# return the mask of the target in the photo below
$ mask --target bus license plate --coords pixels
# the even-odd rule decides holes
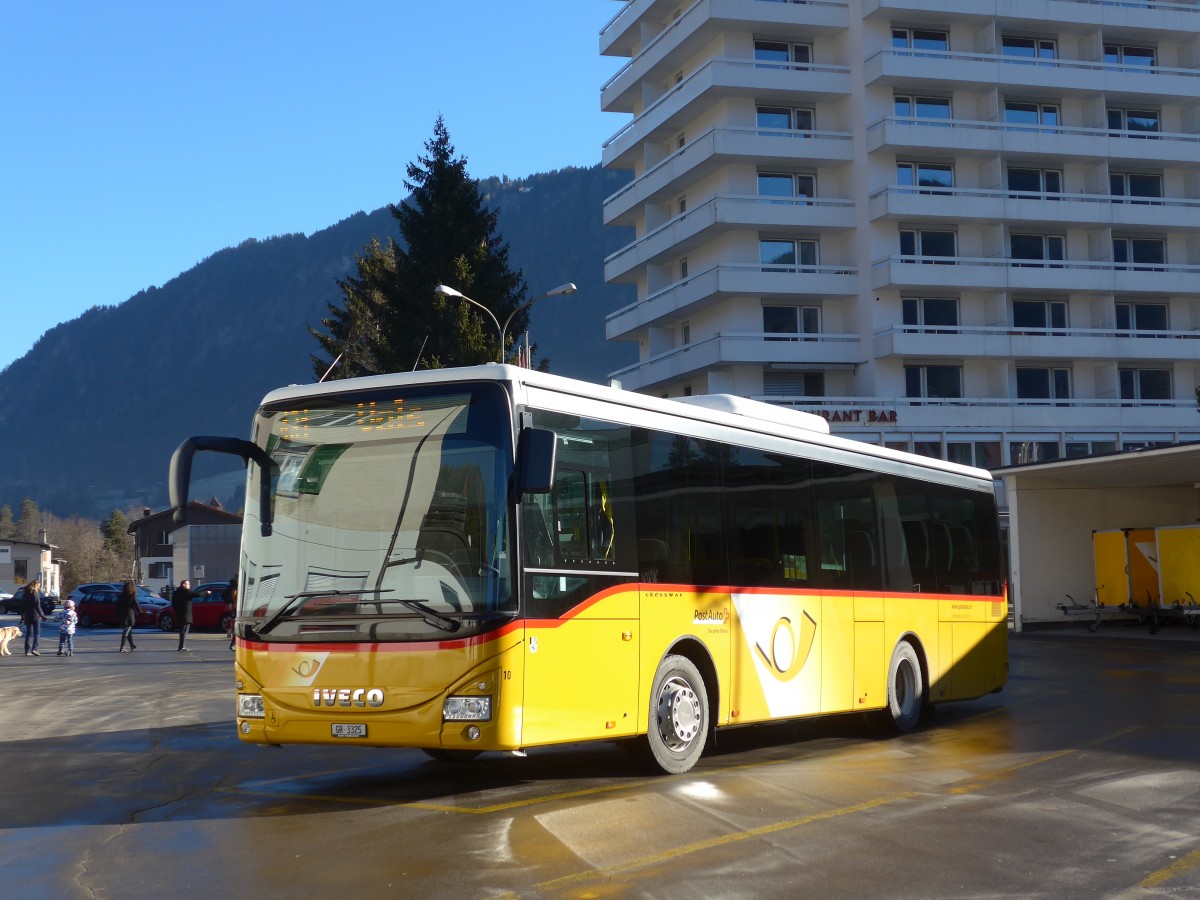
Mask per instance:
[[[365,738],[367,735],[367,725],[362,723],[333,723],[331,726],[333,738]]]

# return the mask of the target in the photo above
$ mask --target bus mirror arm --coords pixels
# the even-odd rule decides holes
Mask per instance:
[[[271,476],[275,461],[261,448],[252,442],[236,438],[209,436],[197,436],[186,439],[174,452],[170,462],[168,489],[170,505],[173,511],[173,519],[176,524],[184,524],[189,492],[192,460],[196,451],[209,451],[229,454],[241,457],[245,463],[254,462],[260,467],[260,479],[259,514],[262,536],[270,536],[272,532],[272,514],[270,500]]]
[[[548,493],[553,489],[556,463],[557,435],[553,430],[528,427],[521,430],[518,441],[516,465],[516,499],[518,503],[525,494]]]

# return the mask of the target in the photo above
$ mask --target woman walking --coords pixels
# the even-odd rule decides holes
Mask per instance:
[[[117,599],[116,614],[117,625],[122,628],[122,633],[119,652],[127,652],[137,649],[132,637],[133,629],[136,625],[139,608],[136,591],[131,581],[125,581]],[[125,645],[127,641],[130,646],[127,651]]]

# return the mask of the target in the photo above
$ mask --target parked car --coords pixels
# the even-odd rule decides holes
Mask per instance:
[[[228,580],[203,583],[193,590],[193,601],[192,608],[194,629],[209,628],[222,630],[228,632],[232,626],[234,616],[226,606],[226,595],[229,585]],[[173,631],[177,628],[173,606],[167,605],[158,614],[157,622],[163,631]]]
[[[77,608],[87,594],[100,591],[108,591],[113,590],[120,592],[123,586],[123,582],[94,582],[80,584],[69,593],[68,598],[75,601]],[[148,603],[160,606],[165,605],[167,602],[143,586],[137,586],[135,589],[137,593],[139,603]]]
[[[0,611],[6,613],[15,612],[16,608],[14,605],[12,609],[9,608],[9,603],[12,599],[12,594],[6,591],[0,590]]]
[[[103,588],[96,588],[82,593],[76,601],[76,609],[80,626],[106,625],[113,626],[117,625],[117,602],[120,590],[110,585]],[[139,611],[135,624],[142,626],[154,626],[157,622],[157,616],[163,607],[161,603],[149,601],[139,594],[138,601]]]
[[[20,612],[28,585],[22,585],[9,597],[1,602],[5,612]],[[45,615],[49,616],[54,612],[58,599],[58,595],[42,593],[42,608]]]

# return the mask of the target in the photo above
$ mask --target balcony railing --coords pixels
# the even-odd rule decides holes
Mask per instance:
[[[830,6],[845,7],[849,4],[845,0],[760,0],[760,2],[787,3],[798,5]],[[618,11],[599,31],[601,38],[635,7],[637,3],[631,2]],[[677,18],[673,20],[663,32],[658,35],[644,48],[642,52],[686,18],[691,10],[707,0],[698,0]]]
[[[912,408],[933,406],[967,408],[981,407],[1010,409],[1023,406],[1065,407],[1084,409],[1099,409],[1139,407],[1148,407],[1172,409],[1196,409],[1195,398],[1158,400],[1111,398],[1020,398],[1011,397],[935,398],[849,396],[795,397],[759,396],[750,399],[791,407],[839,407],[866,410],[876,410],[883,406],[907,407]]]
[[[1057,126],[994,121],[929,118],[914,116],[888,116],[868,125],[868,132],[878,130],[890,124],[919,126],[940,129],[957,129],[998,133],[1011,133],[1066,136],[1107,139],[1127,139],[1183,142],[1194,145],[1200,143],[1200,134],[1121,130],[1061,125]]]
[[[997,188],[985,189],[927,186],[891,185],[873,192],[870,196],[872,200],[890,194],[915,195],[927,195],[973,199],[999,199],[1053,201],[1076,201],[1107,205],[1118,204],[1159,206],[1186,209],[1200,209],[1200,199],[1101,194],[1093,193],[1039,192]]]
[[[1033,327],[1015,325],[985,326],[896,324],[874,331],[874,337],[883,337],[896,334],[997,336],[1009,337],[1016,336],[1063,338],[1144,339],[1200,340],[1200,331],[1119,329],[1114,327],[1100,328]]]
[[[1082,72],[1092,74],[1117,73],[1182,76],[1192,78],[1200,77],[1200,69],[1168,67],[1157,65],[1120,64],[1099,61],[1087,61],[1056,58],[1052,59],[931,49],[890,48],[882,50],[868,58],[867,63],[886,57],[967,62],[979,62],[1024,69],[1033,66],[1040,68]],[[928,74],[936,74],[931,70]]]
[[[629,373],[654,367],[672,369],[670,376],[722,363],[754,362],[758,363],[785,362],[791,364],[801,362],[795,358],[799,348],[795,345],[803,343],[803,352],[814,369],[852,368],[861,362],[854,351],[860,343],[860,335],[827,333],[804,334],[749,332],[721,332],[710,337],[646,358],[612,373],[610,377],[618,378]],[[824,350],[829,359],[815,360]]]
[[[709,60],[655,100],[603,143],[601,149],[605,150],[643,123],[654,113],[668,104],[673,98],[702,79],[724,69],[733,71],[758,70],[767,71],[780,68],[785,64],[769,63],[745,58],[715,58]],[[849,77],[850,66],[814,64],[795,64],[790,67],[793,72],[843,76]],[[850,87],[847,80],[846,91]]]
[[[751,128],[712,128],[648,169],[640,176],[624,185],[605,200],[603,205],[608,206],[632,191],[638,190],[650,179],[696,149],[702,143],[711,143],[723,136],[740,136],[751,137],[765,135],[777,138],[793,138],[811,140],[843,141],[849,143],[853,135],[847,132],[805,131]]]
[[[895,263],[952,266],[973,266],[993,268],[1027,268],[1086,271],[1091,272],[1121,272],[1168,273],[1190,275],[1200,275],[1200,265],[1132,262],[1116,262],[1108,260],[1034,259],[1002,257],[978,257],[911,255],[896,254],[874,262],[873,268]]]
[[[767,197],[756,195],[719,195],[676,216],[605,258],[604,262],[606,266],[654,242],[662,235],[685,224],[696,223],[695,232],[718,222],[731,220],[733,211],[758,209],[774,211],[784,207],[800,210],[805,209],[852,209],[855,201],[847,199],[808,197]],[[756,216],[743,216],[746,222],[756,227]],[[841,227],[848,227],[854,223],[848,220]],[[774,227],[781,227],[779,223],[772,223]]]

